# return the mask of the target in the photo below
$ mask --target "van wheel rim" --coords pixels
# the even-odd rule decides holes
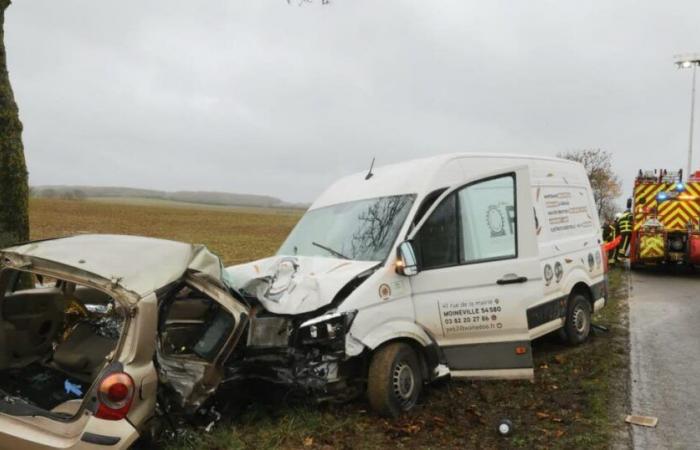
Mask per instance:
[[[574,326],[577,332],[577,333],[581,335],[585,333],[588,326],[588,318],[586,313],[583,308],[577,307],[574,313]]]
[[[415,377],[412,369],[410,365],[402,361],[395,366],[392,379],[394,392],[400,400],[403,406],[409,406],[415,389]]]

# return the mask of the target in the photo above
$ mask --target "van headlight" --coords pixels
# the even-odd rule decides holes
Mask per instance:
[[[299,341],[304,345],[315,345],[339,342],[343,342],[345,336],[349,330],[358,310],[347,311],[347,312],[327,314],[307,321],[303,323],[299,326]]]

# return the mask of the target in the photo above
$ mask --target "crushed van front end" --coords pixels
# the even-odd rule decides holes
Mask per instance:
[[[247,344],[228,362],[226,370],[226,382],[231,382],[254,379],[282,385],[312,395],[319,400],[344,400],[354,397],[361,387],[347,381],[355,379],[361,372],[363,362],[361,358],[353,358],[346,354],[346,339],[356,312],[351,312],[327,314],[315,318],[271,315],[261,315],[251,319],[247,333]]]

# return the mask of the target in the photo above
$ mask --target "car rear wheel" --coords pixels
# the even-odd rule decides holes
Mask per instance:
[[[570,299],[568,306],[565,326],[564,329],[567,341],[570,345],[577,345],[582,343],[589,337],[591,326],[591,305],[588,299],[585,295],[578,293],[574,293]]]
[[[422,389],[423,377],[419,357],[409,344],[402,343],[390,343],[374,353],[369,367],[367,393],[369,402],[373,409],[383,416],[388,417],[397,417],[403,412],[410,410],[416,403]]]

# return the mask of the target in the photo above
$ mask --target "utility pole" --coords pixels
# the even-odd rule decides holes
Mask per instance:
[[[689,140],[688,157],[686,170],[686,181],[691,174],[693,168],[692,164],[693,154],[694,122],[695,97],[696,85],[696,78],[697,68],[700,64],[700,55],[696,54],[692,55],[684,55],[676,56],[675,65],[680,69],[693,68],[691,95],[690,125],[689,136]]]

